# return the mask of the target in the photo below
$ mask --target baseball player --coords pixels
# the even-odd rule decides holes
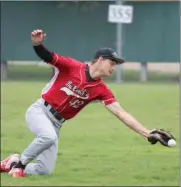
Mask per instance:
[[[168,146],[168,140],[174,137],[166,131],[162,130],[157,130],[149,131],[125,110],[119,104],[111,91],[106,86],[102,79],[104,77],[109,77],[115,69],[117,65],[124,63],[123,59],[118,57],[116,53],[111,48],[101,48],[96,52],[90,65],[78,61],[72,58],[58,55],[54,52],[50,52],[43,44],[43,41],[46,35],[42,30],[34,30],[31,34],[31,39],[35,53],[46,63],[47,63],[54,68],[54,75],[51,80],[42,91],[40,100],[39,99],[28,108],[26,114],[26,119],[27,125],[31,132],[35,135],[35,139],[31,143],[21,154],[14,154],[2,161],[0,171],[9,173],[13,177],[23,177],[29,175],[50,175],[54,168],[57,157],[58,147],[58,139],[61,127],[68,120],[75,117],[85,106],[94,101],[99,101],[115,116],[127,126],[144,137],[146,139],[152,144],[159,142],[164,146]]]

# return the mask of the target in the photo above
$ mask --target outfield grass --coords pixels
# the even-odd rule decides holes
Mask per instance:
[[[132,114],[148,128],[162,128],[170,130],[177,138],[178,146],[174,148],[165,148],[159,144],[152,146],[142,137],[126,127],[103,108],[101,104],[90,105],[79,114],[76,118],[65,123],[61,131],[61,135],[59,143],[59,150],[57,163],[54,171],[52,175],[47,177],[44,176],[28,177],[21,179],[14,179],[4,173],[1,177],[1,185],[4,186],[35,186],[45,185],[60,186],[72,186],[76,185],[83,186],[89,185],[118,186],[124,186],[126,185],[133,186],[137,185],[142,186],[146,185],[151,186],[179,186],[179,171],[180,173],[179,159],[179,86],[175,84],[174,85],[148,84],[127,84],[120,86],[113,84],[109,84],[110,88],[114,92],[117,99],[122,105],[126,109]],[[43,82],[18,82],[6,82],[2,83],[1,88],[1,158],[4,158],[10,154],[16,152],[21,153],[33,139],[33,135],[29,131],[26,126],[24,117],[27,107],[39,97],[42,87],[47,83]]]

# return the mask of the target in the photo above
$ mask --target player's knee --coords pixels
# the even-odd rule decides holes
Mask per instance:
[[[45,168],[43,168],[40,173],[42,174],[40,175],[51,175],[53,171],[49,169]]]
[[[42,135],[40,138],[43,144],[47,144],[45,145],[50,146],[52,145],[56,142],[58,137],[57,136],[56,134],[51,134],[47,135]]]
[[[37,174],[42,175],[48,175],[52,174],[53,170],[54,169],[48,168],[44,165],[44,164],[40,162],[41,163],[37,163],[36,166],[36,170]]]

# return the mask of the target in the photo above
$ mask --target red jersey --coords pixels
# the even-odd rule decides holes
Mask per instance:
[[[97,100],[102,102],[105,106],[106,105],[110,104],[116,101],[111,91],[107,87],[101,79],[96,80],[91,82],[87,81],[86,70],[87,64],[83,63],[71,58],[67,57],[60,56],[53,52],[53,58],[52,62],[47,62],[55,68],[55,74],[51,80],[42,91],[42,98],[46,101],[59,113],[63,116],[66,120],[72,118],[89,103]]]

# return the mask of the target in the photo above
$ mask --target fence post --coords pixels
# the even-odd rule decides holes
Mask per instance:
[[[7,76],[8,72],[8,66],[7,61],[2,61],[1,64],[1,80],[6,80],[8,78],[8,74]]]
[[[146,82],[147,80],[147,73],[148,75],[147,66],[147,62],[141,62],[140,75],[140,81],[142,82]]]

